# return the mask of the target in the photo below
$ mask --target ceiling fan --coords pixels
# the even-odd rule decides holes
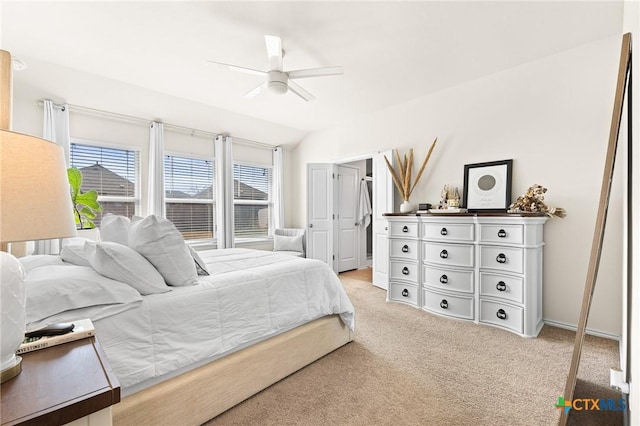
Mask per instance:
[[[297,95],[306,101],[316,99],[313,95],[292,80],[296,79],[314,77],[340,75],[344,72],[341,66],[287,71],[283,71],[283,58],[284,54],[280,37],[268,35],[265,35],[265,40],[269,66],[269,71],[264,71],[212,61],[208,61],[214,64],[225,67],[230,70],[266,77],[266,80],[258,86],[245,94],[245,97],[250,98],[257,95],[267,88],[274,93],[281,94],[285,94],[289,90]]]

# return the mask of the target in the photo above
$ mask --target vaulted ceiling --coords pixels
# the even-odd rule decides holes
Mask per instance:
[[[111,1],[103,2],[5,1],[1,5],[1,47],[28,62],[55,64],[191,101],[210,108],[246,116],[248,120],[272,125],[270,139],[293,143],[309,132],[336,124],[349,118],[397,104],[464,82],[621,32],[623,2],[567,1],[511,1],[336,2],[316,1],[280,2],[206,2],[133,2]],[[208,59],[258,69],[267,69],[264,34],[281,36],[283,42],[285,70],[341,65],[345,75],[299,80],[299,84],[317,97],[307,103],[292,94],[278,95],[266,93],[250,100],[242,96],[261,82],[261,77],[233,72],[213,66]],[[77,94],[71,91],[61,94],[66,102],[77,103],[81,96],[80,88]]]

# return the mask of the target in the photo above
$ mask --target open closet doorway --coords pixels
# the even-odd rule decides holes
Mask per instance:
[[[372,280],[374,285],[386,289],[388,280],[387,267],[388,260],[387,249],[387,224],[382,215],[393,210],[393,184],[382,155],[387,154],[391,159],[389,151],[326,164],[308,164],[307,176],[308,190],[308,219],[308,256],[328,262],[336,272],[373,267]]]

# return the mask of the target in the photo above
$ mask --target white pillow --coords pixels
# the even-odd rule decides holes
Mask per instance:
[[[302,235],[298,236],[290,236],[274,235],[274,251],[286,251],[303,252]]]
[[[103,218],[100,225],[100,233],[102,241],[113,242],[128,246],[128,233],[131,221],[130,219],[124,216],[114,215],[108,212]]]
[[[69,238],[63,239],[62,244],[62,248],[60,252],[60,256],[63,261],[80,266],[91,266],[86,257],[84,244],[90,239],[79,237]]]
[[[105,311],[105,308],[114,308],[118,304],[123,308],[141,303],[142,298],[136,290],[127,285],[102,276],[90,267],[71,265],[50,265],[33,269],[28,272],[25,279],[26,301],[26,319],[28,324],[44,319],[63,312],[92,307],[96,308],[92,311],[92,319],[99,319],[99,313]]]
[[[134,250],[126,246],[112,242],[106,242],[96,243],[88,240],[85,244],[86,256],[93,269],[103,276],[128,284],[137,290],[142,295],[161,293],[170,291],[159,272],[141,255]]]
[[[31,270],[37,268],[47,266],[64,266],[65,264],[60,256],[54,255],[28,255],[30,256],[25,256],[18,259],[27,273]]]
[[[210,275],[205,263],[196,251],[196,250],[191,247],[191,246],[187,244],[187,246],[193,259],[194,260],[198,276],[199,275],[206,276]]]
[[[151,215],[131,223],[129,230],[129,246],[142,255],[153,264],[163,277],[167,284],[171,286],[178,286],[193,285],[197,283],[197,272],[194,260],[182,236],[173,223],[166,219],[155,215]]]

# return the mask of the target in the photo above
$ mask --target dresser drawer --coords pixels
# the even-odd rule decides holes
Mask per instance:
[[[464,242],[468,241],[470,242],[474,240],[474,224],[470,223],[459,224],[445,223],[423,223],[422,234],[423,238],[432,240],[443,241],[459,241]]]
[[[423,261],[430,263],[434,263],[449,266],[470,267],[474,267],[474,246],[471,244],[449,244],[439,243],[423,242]]]
[[[484,272],[480,272],[480,296],[490,296],[495,298],[499,298],[518,303],[523,303],[523,279],[519,277],[515,277],[490,273]]]
[[[417,285],[418,281],[418,272],[419,270],[417,262],[403,261],[390,261],[390,273],[389,278],[392,280],[399,280],[408,281]]]
[[[521,308],[506,304],[498,303],[480,299],[480,316],[479,321],[482,323],[486,323],[509,329],[521,334],[523,333],[523,309]]]
[[[393,258],[398,258],[418,261],[418,240],[390,239],[390,251],[389,256]]]
[[[389,237],[418,238],[418,222],[389,222]]]
[[[524,240],[524,226],[520,225],[480,224],[480,243],[489,242],[515,244],[523,244]]]
[[[474,272],[471,270],[455,270],[431,267],[432,266],[423,266],[423,284],[432,287],[461,292],[472,293],[474,292]]]
[[[408,285],[403,283],[395,283],[391,282],[389,285],[388,298],[390,300],[407,303],[417,306],[418,304],[418,290],[417,286]]]
[[[511,272],[518,273],[523,273],[523,257],[524,253],[523,249],[510,247],[488,246],[484,246],[480,245],[480,268],[485,268]]]
[[[473,319],[473,297],[453,296],[426,289],[423,289],[423,309],[439,314],[466,319]]]

